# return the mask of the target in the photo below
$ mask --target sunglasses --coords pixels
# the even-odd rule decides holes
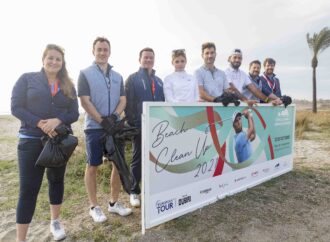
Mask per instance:
[[[175,55],[181,54],[185,54],[185,49],[176,49],[172,51],[172,54]]]

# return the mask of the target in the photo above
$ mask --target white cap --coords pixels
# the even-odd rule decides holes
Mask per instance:
[[[230,54],[230,56],[235,55],[243,55],[243,54],[241,50],[242,49],[235,48],[235,50],[234,48]]]
[[[232,116],[232,122],[234,123],[236,119],[237,116],[242,116],[242,113],[237,111],[235,111]]]

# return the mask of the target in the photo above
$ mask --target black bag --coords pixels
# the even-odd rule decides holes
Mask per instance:
[[[64,125],[59,125],[55,130],[58,134],[55,138],[51,138],[47,136],[42,137],[42,142],[44,143],[44,147],[37,160],[35,165],[39,166],[52,168],[57,167],[61,167],[65,165],[71,156],[74,150],[78,144],[78,138],[70,134],[70,130]]]
[[[229,92],[225,92],[220,96],[216,97],[213,102],[220,103],[224,104],[222,105],[226,107],[227,107],[229,103],[234,103],[235,106],[239,106],[240,105],[239,96],[238,98],[237,94]]]
[[[126,117],[115,124],[114,131],[113,135],[107,134],[107,133],[102,137],[104,146],[104,155],[108,160],[113,162],[117,169],[119,174],[122,185],[125,191],[129,194],[132,192],[130,190],[132,182],[132,178],[130,174],[130,171],[125,159],[125,151],[124,147],[125,145],[125,141],[131,138],[139,133],[139,129],[125,125]]]

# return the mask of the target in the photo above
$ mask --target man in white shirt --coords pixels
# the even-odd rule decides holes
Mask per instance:
[[[228,59],[228,61],[230,65],[225,71],[226,77],[229,83],[232,90],[234,90],[241,100],[247,102],[250,106],[258,102],[255,100],[249,100],[242,94],[244,89],[247,89],[255,96],[266,103],[267,103],[272,100],[271,99],[263,94],[263,93],[254,86],[247,74],[243,71],[238,68],[241,66],[242,60],[242,51],[239,49],[234,49]],[[280,104],[277,99],[273,104]]]

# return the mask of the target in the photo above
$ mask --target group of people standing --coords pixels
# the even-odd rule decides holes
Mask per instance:
[[[111,46],[109,40],[103,37],[97,37],[93,43],[93,49],[94,61],[92,65],[82,70],[78,78],[78,90],[77,94],[73,83],[67,72],[63,49],[59,46],[51,44],[46,47],[42,57],[43,68],[38,72],[25,73],[17,81],[12,91],[11,106],[12,114],[21,121],[21,126],[19,131],[18,156],[20,188],[16,217],[17,231],[17,241],[25,241],[29,225],[31,221],[35,210],[37,198],[45,170],[48,180],[51,217],[50,230],[55,240],[60,240],[66,237],[65,230],[59,219],[61,205],[63,200],[64,188],[64,179],[66,166],[58,168],[47,168],[34,165],[43,148],[41,137],[46,135],[52,138],[57,136],[55,129],[59,124],[64,124],[71,130],[71,124],[79,119],[77,95],[86,113],[84,130],[85,136],[87,162],[84,179],[90,205],[89,213],[94,222],[104,222],[107,218],[97,200],[97,169],[103,163],[104,147],[101,137],[106,133],[111,133],[115,123],[119,121],[124,112],[130,126],[141,128],[141,118],[143,102],[152,101],[185,102],[195,102],[200,101],[213,102],[225,92],[235,92],[241,100],[251,105],[258,102],[281,104],[281,96],[280,83],[274,73],[275,61],[269,58],[264,61],[265,73],[260,77],[261,64],[258,60],[250,62],[249,75],[239,69],[242,61],[242,52],[238,49],[233,50],[228,59],[230,66],[224,71],[215,67],[216,49],[214,43],[206,43],[202,45],[202,57],[205,63],[192,75],[186,73],[185,68],[187,61],[185,50],[181,49],[172,51],[172,63],[174,67],[174,72],[166,77],[163,82],[155,73],[154,67],[155,54],[153,49],[147,48],[142,49],[139,54],[140,67],[138,71],[130,75],[124,84],[122,76],[114,70],[108,61],[111,53]],[[140,207],[141,155],[141,132],[133,136],[133,156],[131,164],[131,175],[132,181],[130,197],[130,204],[134,207]],[[110,183],[110,196],[107,208],[109,212],[125,216],[132,214],[132,209],[126,207],[118,201],[121,185],[118,170],[113,165]]]

